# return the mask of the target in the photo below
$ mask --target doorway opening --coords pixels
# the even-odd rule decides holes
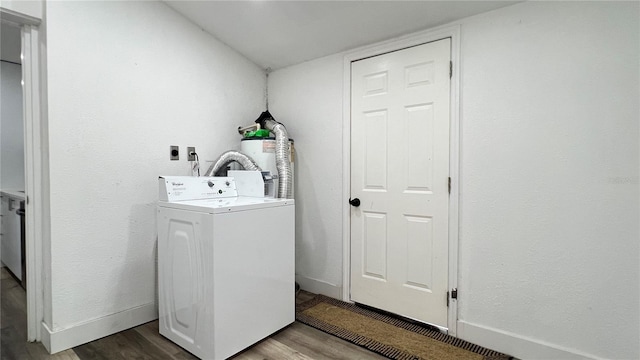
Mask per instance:
[[[5,160],[4,147],[0,168],[7,166],[7,174],[2,168],[0,190],[8,193],[23,200],[7,201],[7,209],[20,216],[20,229],[18,233],[24,236],[24,247],[20,245],[20,270],[14,266],[8,269],[24,284],[26,291],[27,332],[25,341],[41,341],[41,324],[44,318],[43,269],[43,244],[45,200],[45,194],[48,188],[46,179],[47,163],[46,144],[42,143],[46,136],[46,126],[41,120],[43,107],[41,103],[43,91],[41,84],[41,72],[44,68],[41,63],[40,19],[0,7],[0,18],[3,31],[7,25],[7,36],[12,36],[10,41],[16,49],[15,43],[19,44],[19,61],[11,60],[2,63],[3,67],[12,68],[11,79],[20,79],[21,100],[7,100],[10,109],[16,110],[16,103],[21,102],[22,115],[12,116],[11,125],[5,125],[4,118],[0,146],[11,145],[14,150],[6,152],[12,158]],[[5,141],[4,135],[11,136],[11,140]],[[3,49],[6,37],[2,36]],[[5,105],[3,96],[3,115]],[[17,40],[15,34],[20,35]]]
[[[24,203],[25,197],[24,131],[23,108],[22,79],[21,31],[19,26],[3,21],[1,24],[0,75],[0,187],[2,206],[0,212],[2,216],[0,235],[0,259],[2,267],[25,288],[26,282]]]

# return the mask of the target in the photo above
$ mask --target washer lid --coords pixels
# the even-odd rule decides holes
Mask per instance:
[[[268,208],[273,207],[294,205],[294,199],[268,198],[246,197],[241,196],[235,197],[216,199],[193,200],[174,202],[158,202],[158,205],[163,207],[217,214],[222,213]]]

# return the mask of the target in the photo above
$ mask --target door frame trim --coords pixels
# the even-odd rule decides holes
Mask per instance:
[[[344,55],[343,64],[343,196],[342,216],[343,260],[343,274],[342,301],[350,302],[350,206],[346,200],[350,197],[351,163],[351,62],[422,44],[447,38],[451,38],[451,60],[453,64],[453,71],[450,90],[450,155],[449,164],[451,180],[451,191],[449,199],[449,222],[448,289],[458,288],[458,274],[459,210],[460,140],[459,72],[460,66],[460,25],[449,25],[408,35],[352,50]],[[448,334],[456,337],[457,329],[457,300],[450,298],[448,310]]]

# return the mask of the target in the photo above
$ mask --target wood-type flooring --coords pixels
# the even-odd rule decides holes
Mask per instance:
[[[46,359],[59,360],[119,360],[152,360],[161,359],[180,360],[197,358],[160,335],[158,331],[158,321],[154,321],[50,356],[42,344],[26,342],[27,335],[26,318],[26,293],[6,270],[2,268],[0,272],[0,304],[1,308],[0,325],[0,360],[42,360]],[[295,359],[299,360],[320,359],[343,359],[355,360],[384,359],[384,357],[298,322],[291,325],[230,358],[236,360],[278,360]],[[296,298],[296,302],[302,302],[312,298],[313,294],[301,291]]]

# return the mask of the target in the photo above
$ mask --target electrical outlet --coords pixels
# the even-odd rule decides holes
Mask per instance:
[[[171,147],[170,145],[170,160],[179,160],[179,146],[172,145]]]
[[[188,159],[186,160],[191,161],[196,161],[195,151],[195,147],[187,147],[187,151]]]

